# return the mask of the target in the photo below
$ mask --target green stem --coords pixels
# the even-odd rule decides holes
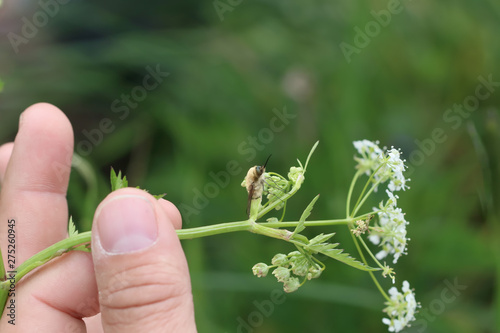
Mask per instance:
[[[345,225],[352,221],[354,219],[338,219],[334,220],[326,220],[306,221],[304,222],[304,226],[324,226],[341,225]],[[299,224],[299,221],[291,221],[287,222],[269,222],[259,223],[260,225],[272,228],[295,227]]]
[[[271,228],[252,221],[250,230],[253,234],[254,233],[270,237],[279,239],[281,240],[290,241],[291,237],[293,233],[291,231],[287,230],[283,230]]]
[[[187,229],[176,230],[179,239],[191,239],[226,233],[241,231],[248,231],[253,233],[283,240],[298,245],[302,246],[307,240],[303,235],[295,235],[294,239],[291,239],[293,232],[278,228],[291,227],[296,227],[300,221],[257,223],[251,220],[245,220],[243,221],[231,222]],[[78,234],[63,240],[45,249],[31,257],[19,266],[16,271],[15,280],[16,284],[29,272],[55,258],[84,244],[90,244],[91,240],[91,231]],[[326,220],[308,221],[304,222],[304,226],[320,226],[345,225],[352,223],[353,219],[333,219],[331,220]],[[0,283],[0,317],[8,297],[10,285],[10,279]],[[356,217],[358,219],[370,215],[369,213]],[[289,196],[294,195],[290,191]]]
[[[355,205],[352,215],[355,215],[357,212],[362,206],[368,197],[381,182],[380,178],[379,181],[372,186],[369,192],[365,194],[365,192],[368,186],[371,182],[374,177],[374,176],[381,168],[384,164],[382,164],[373,172],[372,172],[363,189],[361,193],[358,198],[358,200]],[[350,216],[349,214],[348,217]]]
[[[361,196],[360,196],[354,210],[352,214],[355,215],[363,205],[366,200],[371,194],[374,190],[380,183],[380,179],[377,183],[373,184],[373,185],[361,200]],[[367,186],[369,181],[368,181],[365,187]]]
[[[248,219],[244,221],[224,223],[193,228],[176,230],[177,234],[181,240],[186,239],[191,239],[232,232],[241,231],[249,231],[252,227]]]
[[[361,173],[359,169],[354,176],[351,182],[348,193],[346,205],[346,217],[349,218],[350,216],[350,204],[352,196],[352,194],[355,184]]]
[[[21,264],[16,270],[16,274],[13,281],[15,286],[19,282],[21,278],[34,269],[44,264],[52,259],[78,247],[83,244],[89,244],[91,239],[91,232],[85,232],[80,234],[79,234],[63,240],[39,252]],[[7,280],[0,283],[0,318],[7,302],[10,287],[11,285],[11,280]]]
[[[384,269],[384,267],[379,261],[373,254],[369,248],[366,244],[364,240],[360,237],[358,238],[357,238],[361,243],[370,256],[377,265],[382,269]]]
[[[16,283],[23,277],[32,270],[42,265],[50,260],[67,252],[78,246],[89,243],[91,239],[91,232],[89,231],[65,239],[39,252],[21,264],[16,270],[17,273],[15,277],[15,281]],[[10,281],[7,281],[0,283],[0,289],[5,290],[10,285]]]
[[[389,297],[379,283],[372,271],[367,271],[370,275],[376,286],[380,292],[387,301],[391,301]],[[364,264],[368,266],[367,261],[363,253],[362,252],[356,237],[350,232],[351,236],[361,258]]]

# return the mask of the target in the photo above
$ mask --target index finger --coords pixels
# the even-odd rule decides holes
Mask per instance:
[[[15,140],[13,150],[5,174],[0,195],[0,244],[5,245],[8,220],[15,220],[16,252],[16,266],[34,254],[62,239],[66,236],[68,214],[67,209],[66,194],[69,178],[73,148],[73,131],[68,119],[59,109],[49,104],[42,103],[31,106],[23,112],[20,122],[20,128]],[[6,256],[3,250],[4,260]]]

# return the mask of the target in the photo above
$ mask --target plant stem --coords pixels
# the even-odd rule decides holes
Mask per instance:
[[[354,207],[352,215],[355,215],[359,210],[370,195],[377,187],[382,181],[380,179],[371,187],[369,191],[365,194],[366,190],[377,172],[381,169],[384,164],[382,164],[373,172],[372,172],[363,189],[361,193],[358,198],[358,200]]]
[[[380,292],[387,301],[391,300],[390,299],[384,290],[379,283],[372,271],[368,271],[368,272],[370,275],[376,286]],[[351,233],[350,233],[353,240],[362,260],[364,264],[368,266],[367,261],[363,253],[362,252],[356,237]]]
[[[220,234],[233,232],[240,231],[250,231],[252,226],[248,219],[244,221],[232,222],[205,226],[193,228],[176,230],[177,234],[181,240],[186,239],[191,239]]]
[[[382,265],[379,261],[373,254],[369,248],[366,244],[364,240],[360,237],[358,238],[360,242],[366,250],[370,256],[378,266],[382,269],[384,269],[383,265]]]
[[[361,200],[361,195],[359,198],[354,210],[352,214],[355,215],[359,210],[362,206],[366,200],[380,183],[380,179],[377,183],[373,184],[373,185],[370,189]],[[366,186],[365,184],[365,188],[363,191],[363,193],[366,189],[366,188],[369,183],[367,182]]]
[[[304,226],[324,226],[341,225],[345,225],[352,221],[352,219],[338,219],[334,220],[326,220],[306,221],[304,222]],[[286,222],[269,222],[259,223],[260,225],[272,228],[292,227],[296,227],[299,223],[299,221],[288,221]]]
[[[52,259],[65,253],[81,245],[85,244],[90,243],[91,237],[91,232],[89,231],[65,239],[39,252],[28,259],[24,262],[16,269],[17,273],[15,277],[15,281],[16,283],[23,277],[28,273],[35,268],[40,266]],[[10,281],[6,281],[1,283],[0,284],[0,289],[9,289],[4,287],[7,285],[10,285]]]
[[[14,278],[14,284],[17,284],[21,278],[34,269],[44,264],[54,258],[76,248],[81,245],[90,243],[91,232],[85,232],[65,239],[41,251],[25,261],[16,270],[16,274]],[[0,283],[0,317],[2,314],[6,304],[11,283],[11,280],[7,280]]]
[[[359,169],[355,174],[352,180],[350,185],[346,202],[346,217],[349,218],[350,216],[350,204],[352,196],[352,194],[355,184],[361,173]]]

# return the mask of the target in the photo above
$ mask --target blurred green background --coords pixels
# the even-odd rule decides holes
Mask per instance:
[[[286,218],[294,221],[316,193],[322,193],[310,219],[343,218],[345,199],[354,169],[352,140],[380,140],[381,145],[401,147],[410,166],[411,190],[401,193],[399,203],[408,219],[409,253],[396,264],[398,289],[407,278],[423,306],[413,327],[404,332],[500,332],[499,287],[500,257],[499,222],[500,69],[500,3],[496,1],[345,1],[242,1],[238,0],[165,2],[83,1],[37,2],[6,0],[0,10],[0,79],[6,84],[0,96],[0,143],[14,139],[19,114],[31,103],[51,102],[64,111],[74,126],[76,149],[95,170],[97,191],[74,171],[68,196],[70,211],[82,230],[87,230],[96,205],[109,191],[107,180],[111,166],[126,173],[131,184],[163,194],[183,211],[185,228],[245,219],[247,193],[239,186],[247,169],[273,155],[267,169],[285,174],[298,157],[303,161],[316,140],[320,140],[301,191],[291,200]],[[269,299],[272,291],[282,289],[273,277],[258,279],[250,271],[256,262],[269,262],[275,253],[293,251],[289,244],[251,234],[237,233],[183,241],[191,272],[199,332],[388,332],[382,321],[383,300],[367,274],[330,260],[321,278],[310,282],[265,314],[255,305]],[[231,160],[238,162],[238,171],[205,201],[198,197]],[[323,228],[324,232],[339,231],[335,237],[349,253],[356,253],[346,229]],[[165,73],[158,84],[142,81],[155,68]],[[455,282],[467,288],[450,293],[449,283]],[[273,120],[277,113],[290,115],[286,122]],[[105,118],[114,130],[99,130]],[[480,77],[494,82],[485,88]],[[466,103],[461,113],[452,106]],[[241,322],[254,323],[243,329]],[[381,281],[387,290],[390,281]],[[475,98],[478,88],[483,98]]]

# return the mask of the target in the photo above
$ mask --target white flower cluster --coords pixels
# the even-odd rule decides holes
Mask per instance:
[[[355,159],[358,163],[356,167],[369,176],[373,174],[373,181],[376,183],[383,183],[390,179],[388,187],[390,191],[395,191],[404,190],[408,187],[405,183],[410,179],[407,179],[402,175],[406,167],[403,160],[400,157],[400,151],[394,148],[388,150],[379,148],[378,141],[374,142],[367,140],[362,140],[352,142],[361,156],[355,156]]]
[[[373,243],[382,247],[382,250],[376,254],[376,258],[380,260],[386,257],[391,253],[394,257],[393,263],[396,263],[399,257],[405,253],[407,244],[406,229],[407,222],[401,209],[397,207],[397,200],[398,196],[392,193],[396,191],[404,190],[409,187],[405,183],[410,179],[406,179],[403,174],[406,167],[400,156],[400,151],[394,148],[388,150],[382,149],[378,146],[379,141],[375,142],[367,140],[361,140],[353,143],[358,152],[362,156],[356,156],[355,159],[358,163],[357,168],[369,175],[373,177],[373,182],[379,184],[389,181],[387,193],[389,198],[385,204],[381,203],[379,208],[374,208],[374,213],[377,213],[379,220],[378,225],[372,229],[369,239]]]
[[[378,214],[379,219],[377,227],[373,228],[369,237],[368,237],[371,242],[382,247],[382,250],[376,254],[376,258],[380,260],[386,257],[390,254],[393,255],[393,263],[395,264],[401,255],[406,253],[406,248],[408,239],[406,237],[407,232],[405,227],[410,223],[405,220],[405,216],[401,209],[396,206],[398,196],[387,190],[389,197],[385,205],[381,201],[379,208],[374,208],[374,212]]]
[[[416,309],[421,306],[416,302],[414,293],[410,288],[408,281],[403,281],[402,289],[402,293],[399,292],[396,287],[389,288],[390,300],[385,303],[388,306],[382,311],[386,312],[389,318],[383,318],[382,322],[389,326],[389,332],[399,332],[406,327],[410,326],[410,322],[415,320],[415,315]]]

